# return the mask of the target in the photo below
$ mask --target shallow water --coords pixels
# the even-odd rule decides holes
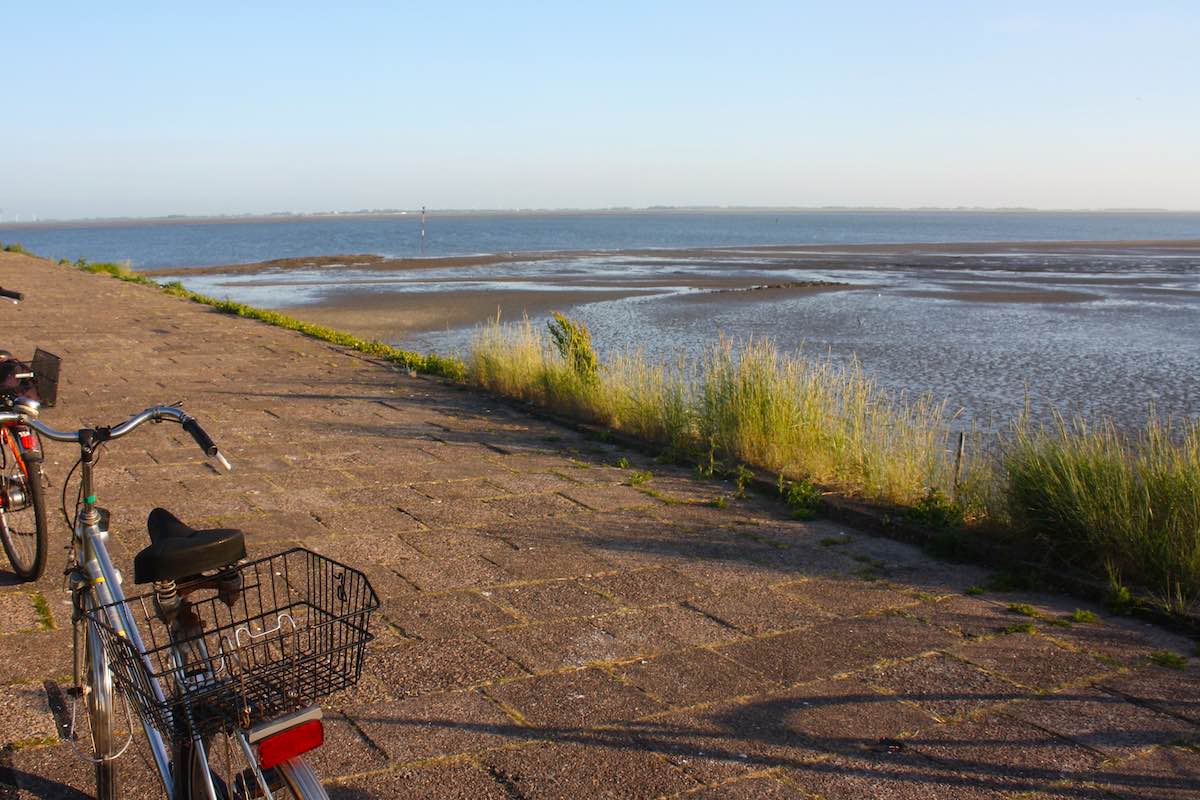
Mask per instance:
[[[992,267],[987,259],[963,259],[953,265],[899,267],[874,265],[860,269],[793,269],[760,273],[739,265],[751,278],[774,282],[817,278],[853,284],[847,289],[812,293],[773,291],[719,294],[667,290],[658,295],[587,303],[570,311],[588,324],[601,354],[639,349],[654,359],[671,359],[681,352],[699,354],[723,334],[738,339],[768,336],[783,348],[847,362],[856,355],[868,373],[886,387],[911,394],[929,392],[960,410],[959,424],[991,429],[1002,427],[1022,411],[1027,397],[1039,417],[1053,409],[1093,417],[1110,417],[1127,426],[1139,424],[1151,407],[1174,417],[1200,417],[1200,258],[1105,258],[1095,262],[1028,256]],[[414,336],[400,344],[424,349],[463,350],[473,331],[462,329]],[[663,267],[687,274],[687,265],[677,262]]]

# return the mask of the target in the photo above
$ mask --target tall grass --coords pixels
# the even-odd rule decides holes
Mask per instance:
[[[1080,420],[1058,419],[1050,425],[1034,424],[1027,416],[1018,421],[1004,447],[999,472],[1004,509],[1014,530],[1037,546],[1051,561],[1098,573],[1107,572],[1118,585],[1126,582],[1152,590],[1162,605],[1183,612],[1200,601],[1200,421],[1176,427],[1152,414],[1141,432],[1123,436],[1110,421],[1090,426]]]
[[[551,340],[528,321],[506,325],[495,321],[477,331],[467,361],[469,380],[484,388],[607,425],[686,454],[714,450],[730,462],[751,464],[772,472],[810,480],[871,499],[904,504],[914,503],[934,488],[945,489],[952,478],[946,456],[948,434],[944,406],[925,396],[913,401],[885,392],[864,375],[858,363],[838,367],[829,358],[811,359],[779,351],[768,339],[754,339],[740,346],[724,339],[700,358],[663,365],[650,363],[638,353],[621,355],[604,364],[579,358],[576,351],[551,344],[561,340],[562,318],[550,327]]]

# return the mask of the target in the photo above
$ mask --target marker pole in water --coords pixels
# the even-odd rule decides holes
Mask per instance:
[[[425,230],[426,216],[426,210],[425,206],[422,206],[421,213],[421,222],[420,245],[420,253],[424,255],[425,246],[426,228]]]

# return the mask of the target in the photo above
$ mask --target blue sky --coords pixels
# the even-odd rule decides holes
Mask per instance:
[[[1200,4],[1193,2],[815,3],[340,3],[6,3],[0,62],[0,218],[229,213],[394,207],[521,208],[670,205],[939,205],[1200,208]]]

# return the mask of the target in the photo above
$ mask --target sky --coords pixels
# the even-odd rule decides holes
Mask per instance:
[[[413,3],[44,3],[1,0],[4,32],[0,55],[0,220],[405,208],[591,208],[658,205],[809,206],[830,205],[1200,209],[1200,2],[1138,2],[747,2]]]

